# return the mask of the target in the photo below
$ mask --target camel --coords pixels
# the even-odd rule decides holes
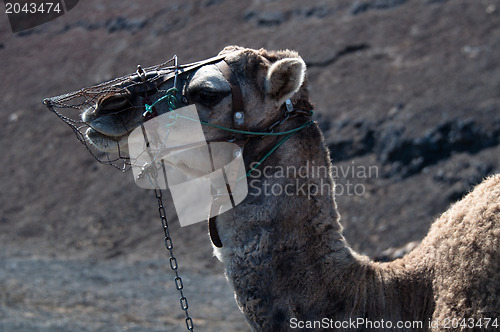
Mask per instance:
[[[330,156],[319,127],[313,123],[298,131],[279,147],[248,176],[249,194],[240,205],[210,220],[214,253],[224,265],[227,279],[234,291],[236,301],[253,331],[314,331],[328,328],[343,331],[383,330],[392,331],[489,330],[494,330],[500,323],[500,175],[490,176],[433,222],[428,234],[418,247],[402,258],[389,262],[376,262],[353,251],[344,238],[334,195]],[[177,87],[185,104],[195,104],[201,121],[227,128],[238,128],[253,132],[264,132],[276,123],[273,132],[285,132],[302,126],[309,121],[312,108],[308,95],[305,63],[296,52],[258,50],[229,46],[220,53],[239,86],[235,94],[234,85],[218,64],[207,64],[188,74],[179,75]],[[98,148],[105,152],[120,144],[133,128],[142,122],[144,109],[140,95],[118,96],[99,101],[99,106],[84,113],[81,118],[91,127],[86,136]],[[248,168],[279,143],[282,137],[248,135],[230,132],[211,126],[202,126],[208,142],[227,141],[242,142],[244,163]],[[318,167],[327,171],[306,175],[290,172],[285,176],[277,176],[277,171],[284,168]],[[119,121],[105,117],[111,112],[121,112],[120,97],[137,106],[124,109]],[[174,85],[170,79],[161,87],[163,92]],[[275,194],[263,189],[271,187],[284,189]],[[158,113],[167,112],[166,108],[158,103]],[[243,102],[235,112],[235,103]],[[317,192],[326,185],[330,189]],[[158,100],[160,93],[151,99]]]

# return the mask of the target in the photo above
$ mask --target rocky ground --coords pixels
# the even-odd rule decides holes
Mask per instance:
[[[0,15],[0,124],[0,146],[4,168],[0,175],[0,331],[183,331],[184,322],[163,242],[153,193],[136,187],[130,174],[97,164],[76,139],[71,130],[44,108],[40,100],[133,72],[138,64],[155,65],[177,54],[183,64],[212,56],[229,43],[255,48],[296,49],[308,64],[311,96],[339,175],[338,201],[347,240],[356,250],[374,257],[388,256],[386,249],[400,247],[424,237],[432,220],[490,173],[500,173],[500,0],[423,0],[307,1],[264,0],[242,1],[218,0],[161,1],[85,0],[59,19],[25,32],[12,35],[6,15]],[[193,319],[198,331],[249,331],[223,276],[222,267],[212,255],[205,224],[182,228],[172,220],[172,232]],[[344,170],[368,170],[374,170],[364,176]]]

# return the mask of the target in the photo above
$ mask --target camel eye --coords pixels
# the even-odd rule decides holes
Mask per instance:
[[[209,103],[213,103],[218,98],[217,93],[212,91],[206,90],[202,90],[201,92],[200,90],[199,97],[200,101],[203,101]]]
[[[208,107],[212,107],[218,104],[228,93],[223,92],[211,89],[203,88],[194,93],[193,95],[195,102],[202,104],[204,106]]]

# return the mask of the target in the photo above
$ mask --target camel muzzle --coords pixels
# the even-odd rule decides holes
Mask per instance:
[[[86,148],[96,160],[103,164],[111,165],[123,171],[130,169],[130,162],[127,149],[117,144],[117,151],[105,150],[100,150],[98,145],[94,144],[87,134],[91,132],[90,137],[97,137],[104,140],[106,135],[110,142],[119,140],[134,129],[133,125],[138,126],[158,114],[152,112],[143,116],[146,104],[151,104],[152,97],[162,92],[165,85],[175,86],[178,77],[186,77],[192,72],[200,67],[222,61],[227,55],[220,55],[208,59],[183,65],[177,63],[177,56],[161,64],[145,68],[139,67],[135,73],[72,92],[49,98],[45,98],[43,102],[49,110],[56,114],[61,120],[71,127],[78,139]],[[186,106],[190,102],[183,96],[178,97],[178,106]],[[123,124],[112,130],[108,129],[110,123]],[[129,124],[130,119],[134,120]]]

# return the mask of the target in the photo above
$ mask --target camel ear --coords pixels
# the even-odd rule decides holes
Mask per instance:
[[[299,90],[304,80],[306,68],[304,61],[300,58],[284,58],[272,64],[267,73],[265,85],[267,95],[276,100],[277,100],[278,104],[282,104],[285,100],[290,98],[295,93]]]

